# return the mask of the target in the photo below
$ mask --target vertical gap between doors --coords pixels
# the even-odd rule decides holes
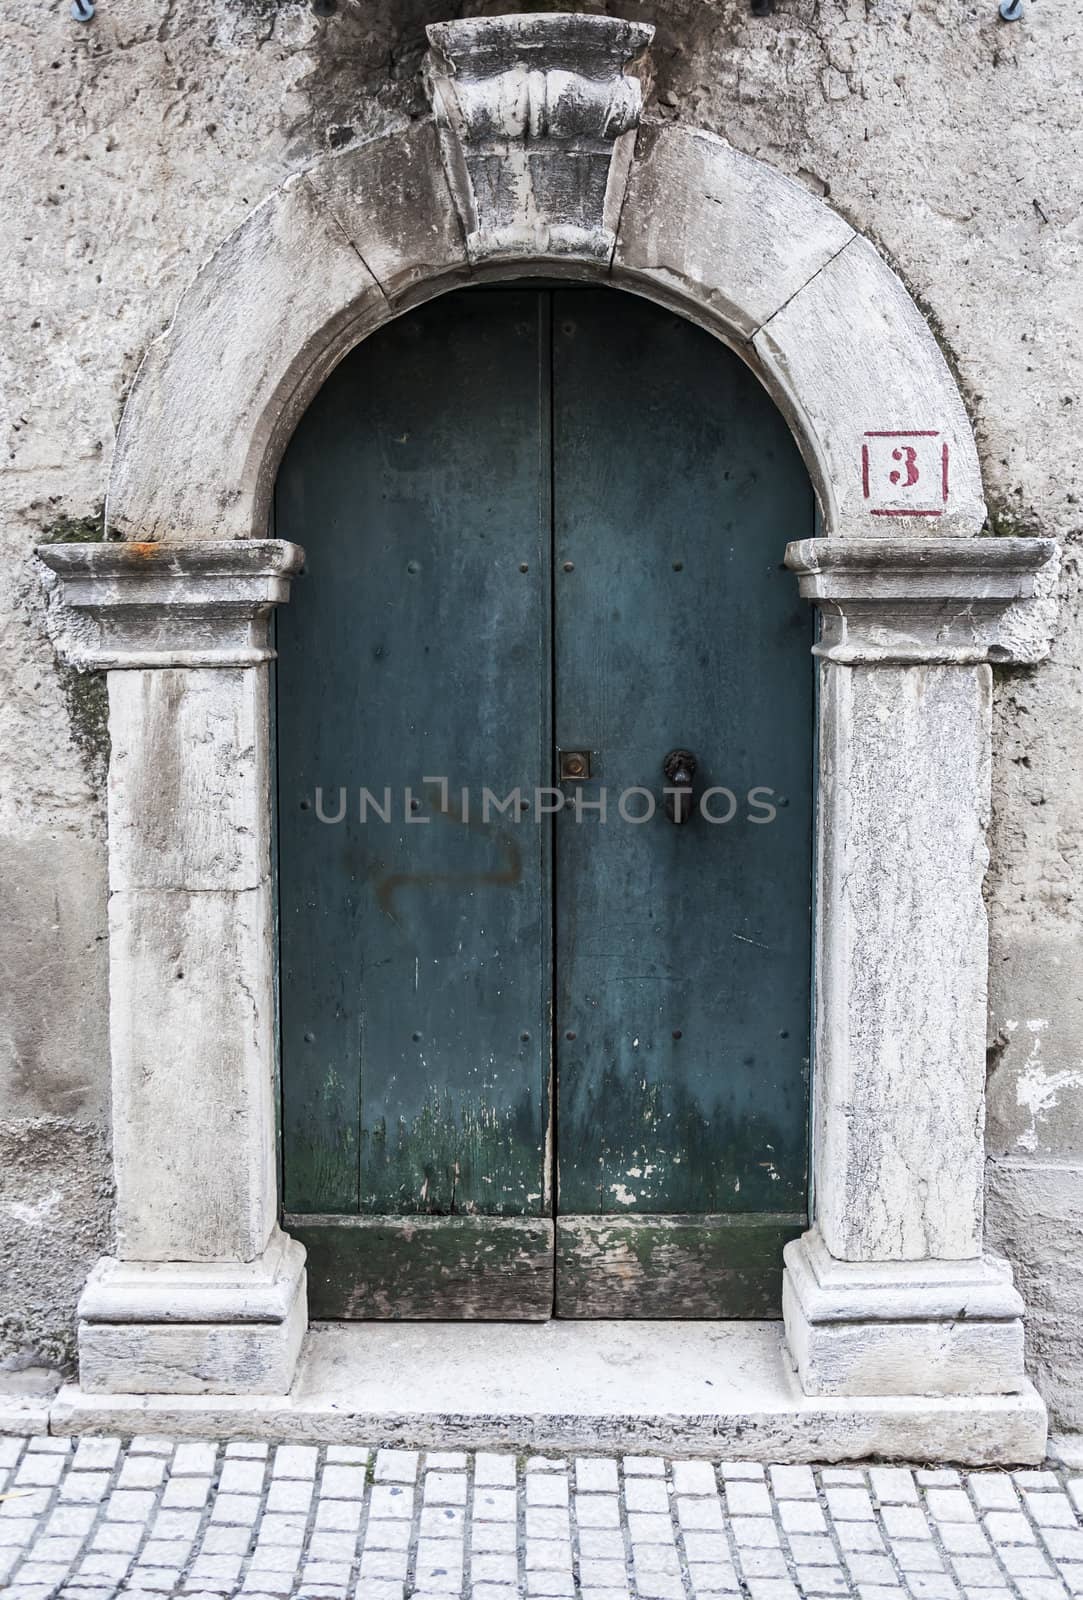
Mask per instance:
[[[554,769],[556,740],[557,686],[555,410],[554,315],[555,297],[553,289],[540,290],[540,321],[543,393],[543,482],[546,486],[549,559],[549,691],[548,748],[550,783],[558,777]],[[549,937],[549,1008],[550,1094],[549,1098],[550,1134],[549,1142],[551,1169],[549,1176],[553,1230],[552,1288],[551,1313],[556,1317],[557,1239],[559,1144],[557,1061],[557,892],[557,820],[555,815],[549,819],[550,920]]]

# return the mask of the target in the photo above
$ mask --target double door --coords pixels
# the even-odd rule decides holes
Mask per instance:
[[[780,560],[786,541],[812,532],[811,486],[783,420],[736,356],[676,315],[612,291],[523,287],[454,293],[385,327],[341,363],[301,422],[279,472],[275,532],[306,547],[306,568],[278,625],[277,721],[283,1185],[287,1227],[307,1243],[314,1315],[393,1318],[777,1315],[782,1244],[804,1226],[806,1188],[813,708],[810,618]]]

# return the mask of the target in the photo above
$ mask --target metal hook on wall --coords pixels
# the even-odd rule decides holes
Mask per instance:
[[[999,16],[1006,22],[1014,22],[1022,19],[1023,13],[1023,0],[1000,0],[999,9]]]

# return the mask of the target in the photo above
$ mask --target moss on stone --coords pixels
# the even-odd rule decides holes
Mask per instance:
[[[108,722],[108,696],[105,672],[87,672],[65,667],[59,669],[73,740],[85,764],[89,776],[96,787],[103,789],[107,775],[110,753],[110,740]]]
[[[37,542],[48,544],[92,542],[103,542],[105,538],[105,505],[103,501],[89,514],[78,518],[64,514],[43,528]]]

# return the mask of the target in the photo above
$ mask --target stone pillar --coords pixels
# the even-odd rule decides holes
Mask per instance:
[[[180,544],[48,545],[37,552],[59,579],[67,626],[63,653],[78,666],[108,669],[110,745],[108,798],[113,1145],[117,1198],[116,1254],[95,1266],[79,1304],[80,1382],[86,1393],[284,1393],[289,1388],[307,1320],[303,1248],[277,1227],[273,922],[269,794],[268,624],[303,556],[298,548],[275,540]]]
[[[799,575],[802,594],[820,606],[820,731],[813,1127],[813,1228],[785,1250],[783,1301],[787,1340],[805,1392],[811,1395],[964,1395],[1017,1393],[1024,1387],[1022,1303],[1007,1263],[982,1253],[987,935],[982,893],[990,787],[991,660],[1034,659],[1024,620],[1036,573],[1054,554],[1046,540],[817,540],[790,545],[786,562]]]

